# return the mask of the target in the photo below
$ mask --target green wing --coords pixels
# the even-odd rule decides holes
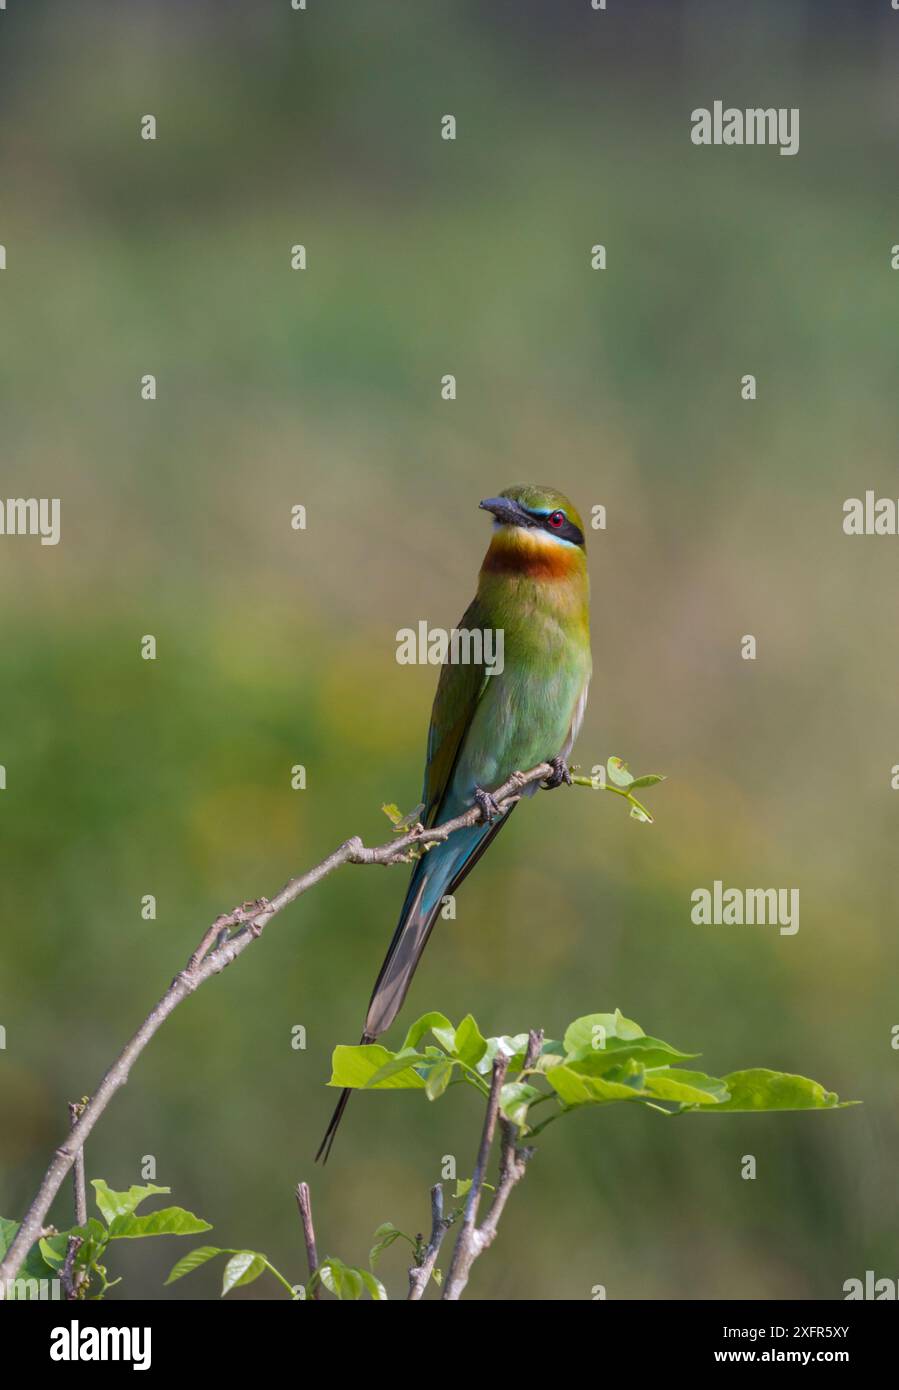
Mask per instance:
[[[488,678],[483,663],[446,663],[442,666],[432,710],[428,738],[423,800],[424,804],[423,823],[430,826],[434,823],[452,778],[461,746]],[[489,627],[476,597],[457,626],[470,630]]]

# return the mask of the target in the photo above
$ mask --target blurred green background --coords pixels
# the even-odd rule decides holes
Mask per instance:
[[[648,795],[657,824],[638,826],[613,797],[540,796],[519,815],[460,893],[458,921],[438,925],[392,1041],[425,1009],[475,1014],[484,1032],[560,1031],[576,1015],[616,1007],[720,1073],[747,1064],[802,1071],[865,1106],[832,1114],[666,1120],[635,1108],[582,1113],[550,1129],[469,1289],[480,1298],[586,1299],[600,1282],[611,1298],[840,1297],[847,1277],[896,1274],[896,840],[897,540],[845,538],[841,503],[867,489],[897,497],[896,285],[889,250],[899,239],[899,18],[888,5],[648,3],[382,3],[106,4],[12,0],[0,19],[0,206],[4,493],[62,498],[62,544],[8,537],[0,543],[4,652],[0,700],[3,932],[0,954],[0,1213],[20,1217],[64,1126],[66,1102],[88,1091],[220,911],[277,887],[351,833],[386,839],[381,801],[416,804],[435,671],[396,665],[395,632],[420,620],[450,627],[469,601],[489,530],[477,500],[518,480],[546,482],[608,512],[608,530],[589,533],[596,677],[576,757],[588,767],[613,754],[670,779]],[[335,1095],[325,1089],[332,1046],[354,1041],[405,887],[405,872],[346,869],[276,919],[260,944],[176,1012],[144,1055],[88,1145],[87,1173],[127,1187],[150,1154],[177,1201],[214,1222],[212,1241],[261,1249],[294,1279],[305,1273],[292,1187],[310,1180],[321,1251],[362,1263],[379,1222],[423,1230],[443,1154],[471,1172],[480,1115],[472,1093],[356,1097],[326,1170],[311,1163]],[[800,107],[800,153],[692,147],[689,112],[714,102]],[[800,933],[691,924],[690,892],[719,878],[729,885],[800,888]],[[115,1249],[116,1297],[215,1297],[220,1273],[211,1267],[164,1292],[162,1278],[191,1243],[168,1239]],[[378,1266],[393,1293],[406,1291],[401,1246]],[[443,113],[458,118],[455,144],[438,138]],[[159,400],[141,401],[139,380],[157,374]],[[156,143],[138,138],[143,114],[158,117]],[[758,401],[739,398],[745,372],[758,375]],[[307,246],[308,270],[290,271],[292,244]],[[607,245],[608,270],[590,270],[593,243]],[[156,663],[139,659],[144,633],[158,637]],[[290,791],[292,764],[307,766],[307,790]],[[158,921],[140,919],[145,893],[158,895]],[[740,659],[742,634],[757,636],[758,660]],[[458,400],[440,399],[445,372],[458,376]],[[294,504],[307,506],[307,530],[290,530]],[[236,1297],[276,1295],[263,1280]],[[68,1185],[53,1213],[70,1221]]]

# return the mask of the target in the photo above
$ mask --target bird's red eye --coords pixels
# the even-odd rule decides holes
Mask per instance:
[[[548,520],[549,525],[554,529],[560,529],[563,525],[565,521],[565,517],[562,511],[558,510],[549,515]]]

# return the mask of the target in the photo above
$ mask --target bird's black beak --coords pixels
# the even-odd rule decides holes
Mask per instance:
[[[528,515],[518,502],[502,497],[486,498],[479,503],[479,507],[492,513],[500,523],[511,525],[520,525],[527,524]]]

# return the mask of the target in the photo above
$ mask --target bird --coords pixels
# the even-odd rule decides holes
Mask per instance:
[[[550,789],[572,781],[567,761],[583,720],[592,669],[589,623],[589,588],[583,520],[569,498],[551,487],[519,483],[478,504],[493,517],[491,540],[480,570],[476,595],[459,624],[459,629],[503,632],[503,667],[491,675],[483,663],[443,662],[431,714],[420,819],[424,827],[434,826],[479,805],[483,819],[433,847],[416,861],[396,929],[373,989],[360,1044],[371,1044],[390,1027],[402,1006],[416,968],[447,895],[453,894],[510,818],[514,805],[501,813],[492,792],[517,772],[548,761],[554,771],[541,785]],[[351,1093],[344,1089],[315,1158],[326,1161]],[[523,788],[523,797],[535,794],[537,782]]]

